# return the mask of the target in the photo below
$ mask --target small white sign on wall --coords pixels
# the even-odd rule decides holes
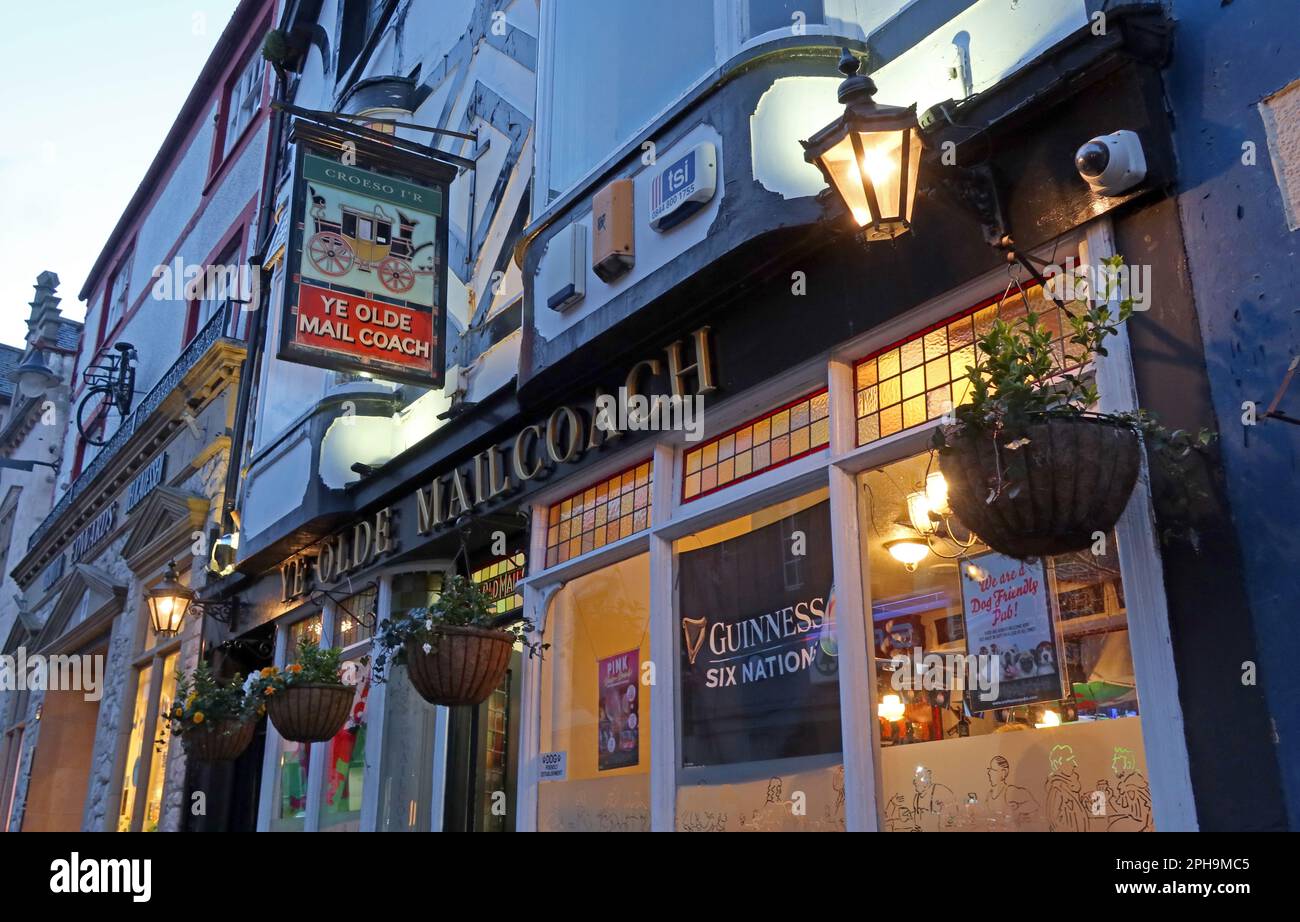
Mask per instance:
[[[650,182],[650,227],[659,232],[665,232],[676,226],[704,207],[714,196],[716,189],[717,155],[715,146],[708,141],[697,145],[684,155],[672,161]]]
[[[567,751],[541,753],[540,758],[539,781],[565,781],[567,776]]]

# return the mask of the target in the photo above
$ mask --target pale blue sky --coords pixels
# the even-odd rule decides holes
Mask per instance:
[[[59,274],[64,316],[84,320],[84,305],[76,298],[94,261],[153,158],[216,41],[237,5],[237,0],[40,0],[6,12],[0,34],[0,253],[0,342],[22,345],[35,276],[47,268]]]

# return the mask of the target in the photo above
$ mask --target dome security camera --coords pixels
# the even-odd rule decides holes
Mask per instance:
[[[1110,134],[1093,138],[1079,148],[1075,156],[1075,166],[1080,175],[1094,191],[1109,196],[1122,194],[1142,182],[1146,175],[1146,161],[1140,138],[1134,131],[1121,130]]]

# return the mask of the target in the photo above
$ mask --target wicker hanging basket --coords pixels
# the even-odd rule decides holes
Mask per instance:
[[[287,740],[306,743],[321,742],[332,739],[346,723],[351,710],[356,689],[343,685],[304,683],[285,687],[267,700],[267,713],[279,734]]]
[[[1028,443],[1012,450],[983,433],[961,433],[941,457],[941,470],[948,484],[949,502],[958,519],[994,551],[1019,559],[1054,555],[1085,549],[1094,544],[1096,532],[1106,533],[1117,523],[1133,490],[1140,467],[1140,443],[1135,431],[1123,425],[1100,418],[1051,418],[1027,427]],[[1001,470],[1004,477],[1011,461],[1018,462],[1015,483],[1020,490],[1005,489],[989,503],[988,498]],[[1012,451],[1022,453],[1018,459],[1012,457]]]
[[[422,698],[433,704],[450,706],[477,705],[486,700],[499,685],[508,667],[515,637],[505,631],[473,627],[439,626],[434,629],[437,639],[430,642],[431,650],[425,653],[422,641],[409,640],[405,647],[407,671],[411,683]]]
[[[187,758],[201,762],[223,762],[235,760],[249,748],[256,734],[256,720],[222,720],[188,729],[182,736]]]

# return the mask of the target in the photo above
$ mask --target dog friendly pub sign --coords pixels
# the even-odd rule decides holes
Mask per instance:
[[[1063,686],[1053,610],[1053,593],[1044,561],[1030,563],[991,552],[963,559],[960,566],[967,655],[977,655],[980,670],[998,670],[998,683],[994,686],[989,675],[982,675],[980,685],[987,689],[997,688],[995,698],[988,700],[987,692],[967,694],[968,707],[974,712],[1061,699]]]
[[[342,139],[300,122],[295,125],[295,178],[278,358],[333,370],[367,372],[379,378],[430,387],[442,386],[445,361],[448,187],[455,169],[441,163],[364,138]]]

